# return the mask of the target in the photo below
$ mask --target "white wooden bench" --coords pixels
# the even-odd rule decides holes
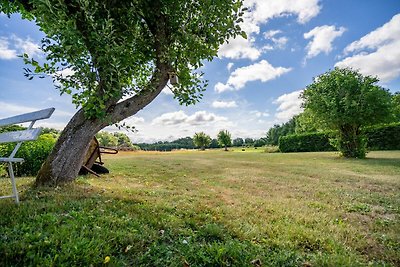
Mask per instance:
[[[17,191],[13,169],[13,163],[23,162],[25,160],[21,158],[14,158],[21,145],[25,141],[29,141],[36,140],[41,132],[41,128],[33,128],[35,121],[49,118],[55,110],[54,108],[49,108],[33,112],[19,115],[3,119],[0,119],[0,126],[6,126],[10,125],[23,123],[30,122],[28,129],[24,130],[8,132],[0,133],[0,143],[17,143],[10,155],[7,157],[0,157],[0,163],[4,162],[8,163],[8,167],[9,175],[11,179],[12,187],[13,194],[6,196],[0,196],[0,199],[5,198],[15,198],[16,203],[19,203],[18,191]]]

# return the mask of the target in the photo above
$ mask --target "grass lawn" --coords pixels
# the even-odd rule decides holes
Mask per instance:
[[[339,158],[336,153],[261,153],[263,149],[242,151],[238,149],[230,152],[219,151],[139,152],[121,153],[107,157],[105,161],[111,173],[100,178],[91,176],[81,177],[74,183],[54,189],[45,188],[31,189],[33,178],[18,178],[18,185],[22,201],[18,207],[12,200],[0,200],[0,266],[97,266],[101,265],[118,266],[343,266],[400,266],[400,151],[370,152],[367,160],[352,160]],[[10,191],[9,180],[0,179],[0,193],[4,195]]]

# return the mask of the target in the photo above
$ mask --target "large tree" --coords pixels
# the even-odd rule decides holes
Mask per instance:
[[[220,146],[224,147],[224,150],[227,151],[228,151],[228,149],[227,147],[232,145],[232,141],[231,134],[226,130],[220,130],[218,134],[217,139]]]
[[[218,47],[231,37],[244,34],[238,25],[242,20],[242,0],[201,0],[123,0],[18,0],[12,1],[0,0],[0,11],[9,14],[19,11],[25,18],[33,19],[46,36],[42,41],[41,48],[47,57],[43,63],[24,55],[25,62],[33,66],[33,71],[27,68],[25,75],[31,79],[37,74],[45,74],[51,76],[62,93],[70,94],[78,110],[62,132],[55,147],[38,174],[36,184],[54,185],[72,180],[77,176],[90,141],[96,133],[108,125],[116,123],[136,113],[152,101],[167,84],[171,77],[174,84],[173,92],[177,100],[182,104],[192,104],[198,101],[206,85],[197,69],[203,65],[204,60],[211,60],[217,55]],[[180,83],[175,83],[177,76]]]
[[[317,77],[311,85],[307,86],[302,95],[305,110],[312,112],[314,117],[322,122],[329,128],[338,132],[335,142],[337,149],[341,152],[344,157],[360,158],[364,158],[366,154],[366,140],[362,132],[363,127],[391,120],[392,108],[391,95],[387,90],[377,85],[378,79],[375,77],[365,76],[354,70],[346,68],[336,68],[333,70],[325,73]]]

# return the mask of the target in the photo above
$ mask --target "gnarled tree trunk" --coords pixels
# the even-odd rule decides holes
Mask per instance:
[[[62,182],[67,182],[76,178],[81,167],[90,142],[94,135],[106,125],[97,119],[93,120],[86,120],[84,114],[83,110],[79,110],[70,121],[61,134],[52,152],[44,163],[37,176],[36,181],[36,185],[41,185],[45,184],[50,185],[56,185]]]

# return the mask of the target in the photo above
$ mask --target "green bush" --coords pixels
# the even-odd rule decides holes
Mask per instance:
[[[336,150],[335,147],[341,146],[345,146],[346,144],[340,142],[340,138],[333,138],[334,136],[332,132],[323,132],[321,133],[309,133],[283,136],[279,138],[279,150],[282,152],[303,152],[326,151],[331,151]],[[368,150],[400,150],[400,123],[393,123],[391,124],[374,126],[366,128],[363,134],[360,138],[363,138],[362,142],[366,141]]]
[[[281,136],[279,139],[279,150],[282,152],[302,152],[325,151],[333,151],[336,149],[330,144],[329,138],[331,133],[322,132],[320,133],[308,133],[293,135]]]
[[[28,142],[24,142],[21,147],[17,152],[16,157],[24,158],[24,162],[14,164],[13,169],[16,176],[35,176],[39,170],[41,166],[51,151],[56,141],[56,136],[52,134],[42,134],[37,140]],[[11,153],[15,147],[15,143],[9,143],[0,145],[0,157],[8,157]],[[7,173],[5,163],[0,168],[0,175],[3,175]]]
[[[369,150],[400,150],[400,123],[393,123],[386,125],[381,125],[370,127],[365,130],[365,133],[367,137],[368,145]]]

